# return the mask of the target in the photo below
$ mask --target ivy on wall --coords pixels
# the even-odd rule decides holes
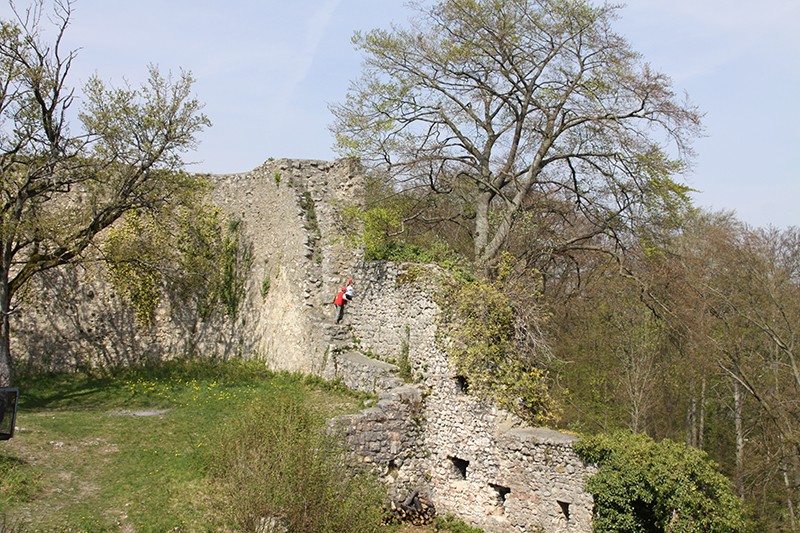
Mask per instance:
[[[536,366],[529,356],[518,338],[517,315],[511,300],[503,289],[502,280],[490,281],[484,279],[455,283],[447,290],[439,294],[438,303],[443,312],[441,327],[443,334],[439,336],[439,341],[469,393],[490,401],[535,425],[543,425],[552,420],[556,412],[556,407],[548,389],[545,372]]]
[[[241,220],[233,219],[226,220],[219,209],[208,204],[179,207],[170,213],[131,212],[118,224],[111,228],[103,247],[103,256],[109,271],[111,285],[131,306],[135,312],[139,326],[143,328],[152,324],[159,304],[165,296],[177,303],[194,305],[200,317],[207,318],[218,311],[234,320],[244,298],[247,278],[253,262],[252,246],[243,237]]]

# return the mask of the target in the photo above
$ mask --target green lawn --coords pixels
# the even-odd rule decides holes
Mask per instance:
[[[360,409],[362,398],[295,375],[268,373],[260,365],[237,362],[164,364],[156,368],[132,370],[114,376],[94,378],[78,374],[19,378],[21,394],[16,433],[12,440],[0,443],[0,511],[7,529],[57,531],[193,531],[226,530],[224,506],[208,467],[214,448],[226,431],[226,424],[254,400],[268,401],[279,396],[297,396],[325,416]]]

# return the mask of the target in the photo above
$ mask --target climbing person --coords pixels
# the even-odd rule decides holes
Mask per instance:
[[[337,294],[334,300],[334,304],[337,310],[336,324],[340,323],[344,315],[345,306],[353,299],[354,295],[353,284],[353,280],[349,279],[346,286],[342,287]]]
[[[354,294],[353,285],[353,281],[354,280],[350,279],[345,289],[345,303],[348,303],[353,300]]]
[[[346,287],[341,287],[338,292],[333,302],[336,309],[336,323],[338,324],[342,320],[344,313],[345,299],[346,291]]]

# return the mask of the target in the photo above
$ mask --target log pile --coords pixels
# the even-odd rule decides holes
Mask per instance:
[[[423,526],[432,523],[435,517],[435,508],[431,501],[419,495],[419,491],[413,491],[405,500],[401,502],[393,500],[387,505],[384,506],[385,512],[384,525],[393,524],[410,524],[416,526]]]

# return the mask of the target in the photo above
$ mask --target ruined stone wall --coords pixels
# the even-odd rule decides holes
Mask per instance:
[[[359,253],[341,239],[337,224],[337,212],[344,206],[359,202],[363,194],[363,173],[353,161],[345,160],[336,162],[275,160],[267,163],[247,174],[215,177],[214,200],[225,212],[242,220],[247,235],[252,239],[254,260],[244,315],[247,324],[246,331],[252,351],[274,368],[320,373],[332,331],[319,327],[333,311],[332,300],[338,286],[347,279]],[[270,284],[267,295],[261,295],[265,280]]]
[[[359,462],[372,466],[399,500],[415,489],[431,500],[440,513],[450,512],[489,531],[590,531],[592,498],[582,487],[592,469],[574,454],[571,436],[539,428],[526,428],[510,415],[482,403],[463,392],[436,340],[439,309],[435,297],[448,275],[433,266],[359,262],[360,252],[344,242],[338,214],[344,206],[359,204],[363,195],[363,175],[355,162],[272,160],[249,173],[211,177],[215,184],[213,198],[223,211],[240,220],[245,237],[251,241],[254,258],[243,305],[234,323],[223,318],[202,321],[190,308],[161,307],[155,327],[143,332],[136,327],[131,311],[102,282],[102,273],[91,268],[58,269],[39,279],[38,296],[15,315],[14,353],[53,360],[53,367],[75,368],[93,364],[127,364],[191,352],[220,357],[239,356],[264,360],[271,368],[304,371],[342,380],[350,387],[379,395],[377,404],[364,412],[341,418],[337,423]],[[339,285],[354,278],[356,295],[340,325],[334,324],[332,300]],[[399,377],[401,365],[409,370],[412,380],[406,384]]]
[[[228,216],[240,220],[245,239],[251,241],[254,258],[243,302],[234,322],[220,314],[203,319],[191,302],[161,302],[153,327],[143,329],[137,326],[133,312],[109,285],[101,261],[56,269],[38,277],[12,317],[12,352],[21,365],[34,364],[41,368],[67,370],[98,365],[111,366],[133,364],[148,360],[160,360],[187,354],[199,354],[209,357],[245,357],[262,359],[275,368],[318,373],[322,366],[331,332],[319,328],[322,319],[333,310],[329,302],[359,254],[338,238],[336,213],[344,205],[361,201],[364,175],[354,161],[344,160],[338,162],[271,160],[250,172],[209,177],[214,184],[213,199]]]
[[[376,263],[356,269],[358,293],[345,319],[362,349],[384,359],[396,362],[407,355],[416,383],[404,387],[418,387],[423,401],[413,416],[418,422],[411,432],[417,438],[407,445],[402,454],[393,454],[390,443],[396,440],[397,420],[408,416],[407,407],[387,393],[365,419],[351,417],[348,421],[360,429],[352,435],[372,435],[373,439],[352,438],[351,442],[391,485],[400,500],[411,489],[419,490],[435,504],[438,512],[451,512],[489,531],[591,531],[592,496],[584,490],[584,482],[594,469],[582,461],[571,448],[574,437],[542,428],[529,428],[507,413],[486,405],[465,393],[436,342],[436,321],[440,310],[434,298],[448,276],[435,267]],[[383,414],[376,413],[377,407],[383,407]]]
[[[337,209],[360,201],[358,169],[317,162],[276,161],[252,172],[246,179],[225,178],[215,193],[222,208],[241,217],[254,239],[256,284],[261,274],[274,279],[266,302],[252,296],[253,348],[267,355],[272,367],[312,371],[343,380],[350,387],[380,395],[377,404],[362,413],[342,418],[338,424],[359,460],[384,478],[396,498],[403,499],[411,490],[418,490],[432,501],[440,513],[450,512],[489,531],[591,531],[592,498],[582,487],[592,470],[572,451],[574,437],[545,429],[525,427],[519,420],[464,393],[437,343],[437,321],[440,310],[435,297],[449,276],[435,266],[359,262],[359,253],[344,244],[337,223]],[[333,308],[328,304],[340,283],[349,278],[355,279],[355,300],[348,305],[342,325],[333,324]],[[400,365],[406,365],[413,380],[404,384],[398,377]],[[314,201],[314,224],[308,224],[307,199]],[[301,220],[299,227],[288,222]]]

